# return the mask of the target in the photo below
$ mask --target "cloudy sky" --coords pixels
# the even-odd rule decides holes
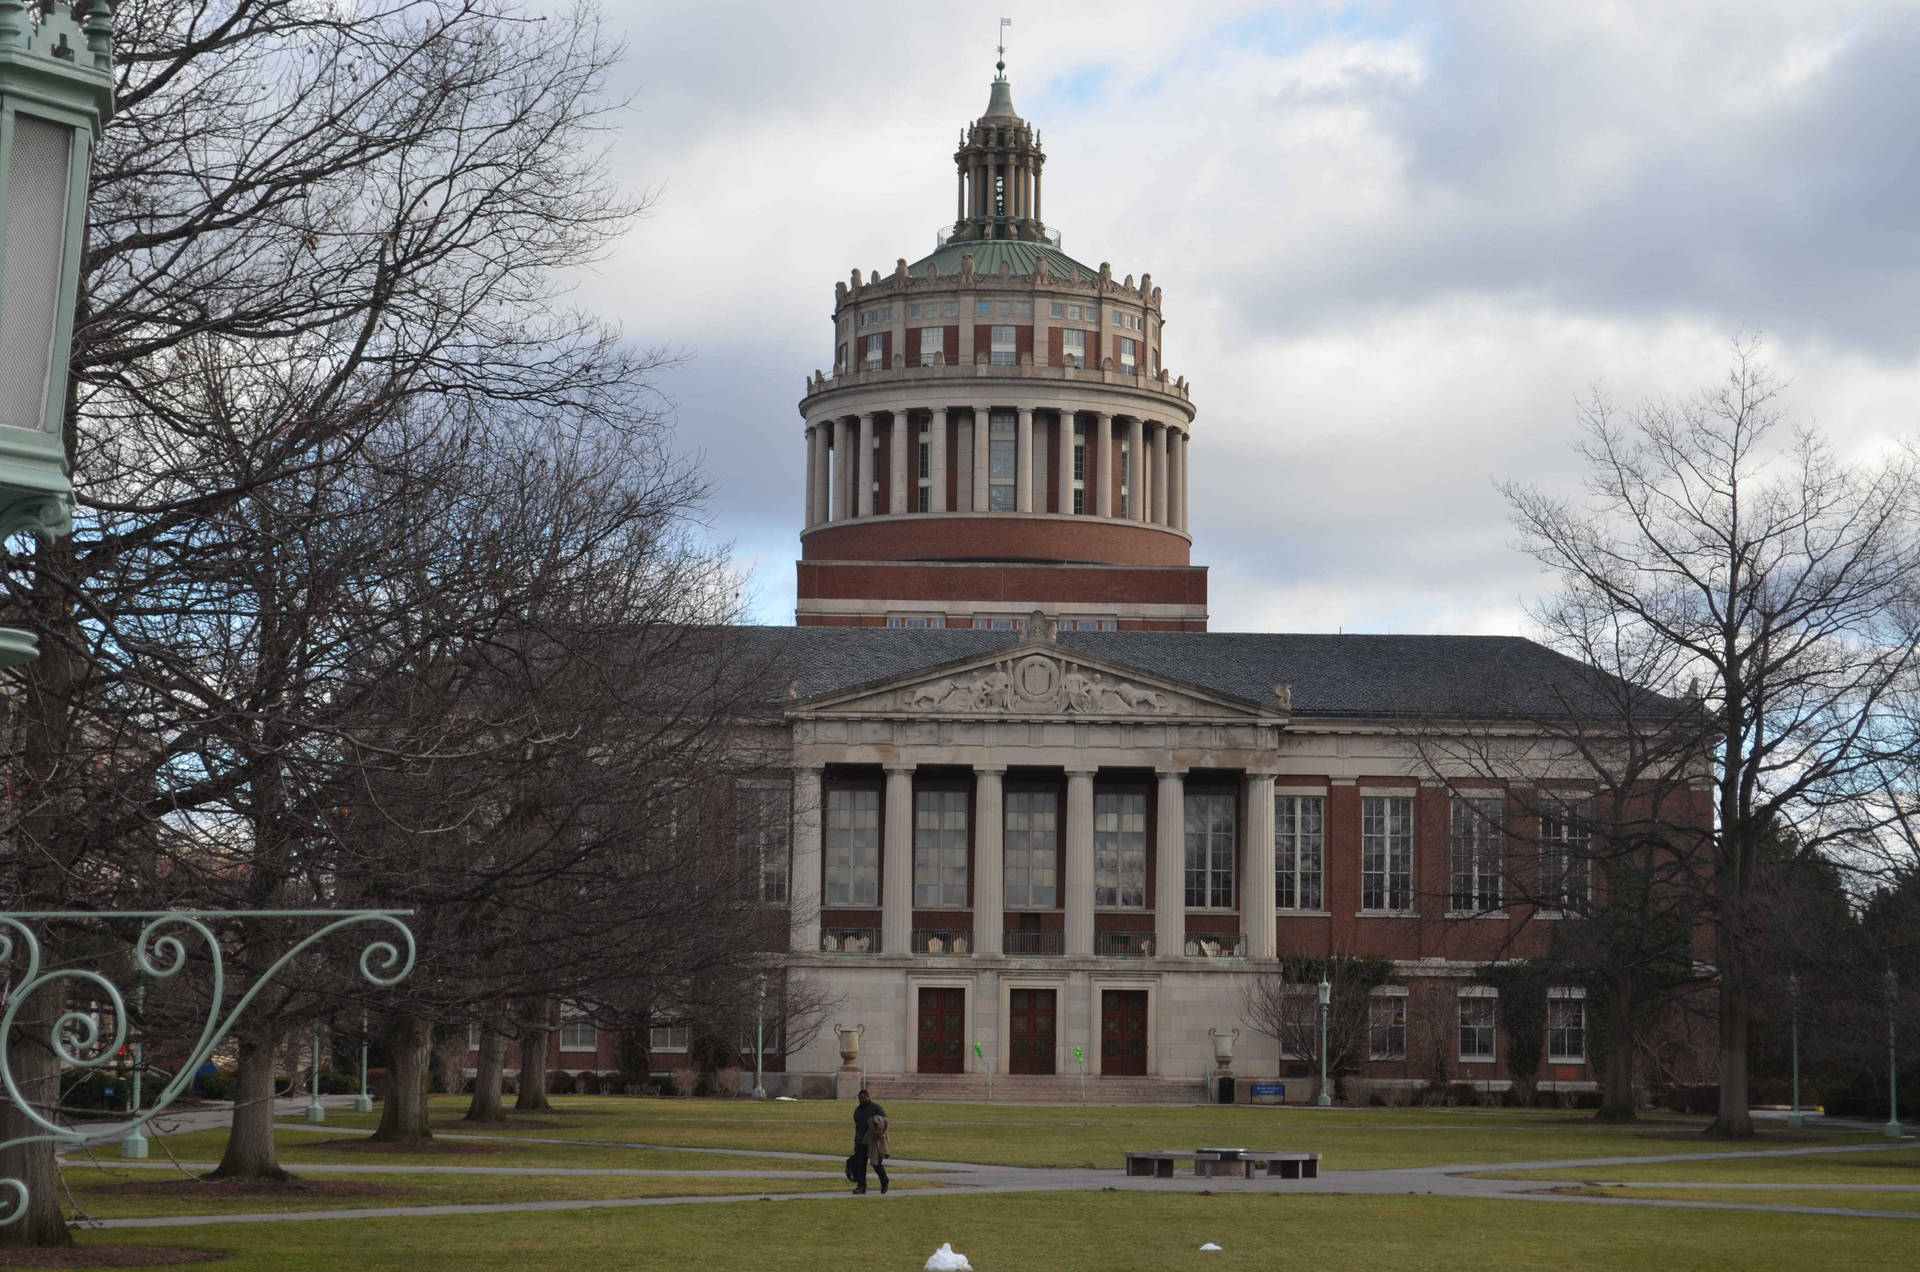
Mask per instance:
[[[633,99],[611,153],[624,181],[657,194],[653,212],[584,283],[582,298],[644,344],[678,347],[689,361],[663,379],[682,442],[716,481],[711,530],[752,570],[755,618],[790,623],[803,496],[803,377],[830,362],[833,283],[927,253],[954,200],[951,155],[959,128],[985,108],[998,16],[1012,16],[1007,59],[1016,108],[1041,129],[1048,154],[1046,214],[1075,259],[1153,278],[1165,290],[1167,366],[1196,385],[1191,487],[1195,562],[1210,565],[1213,630],[1524,632],[1523,604],[1547,584],[1513,548],[1497,479],[1573,488],[1573,404],[1597,384],[1621,402],[1689,392],[1723,374],[1736,335],[1760,334],[1797,420],[1818,425],[1849,452],[1913,431],[1920,374],[1920,6],[1774,0],[1472,4],[971,3],[605,0],[610,23],[630,45],[615,88]]]

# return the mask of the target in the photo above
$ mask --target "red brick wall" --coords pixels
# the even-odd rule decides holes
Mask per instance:
[[[967,515],[964,520],[940,520],[837,522],[809,529],[802,537],[803,561],[937,561],[941,560],[1063,562],[1122,565],[1189,566],[1192,543],[1185,535],[1157,526],[1089,517],[1043,521],[1003,514],[990,517]]]

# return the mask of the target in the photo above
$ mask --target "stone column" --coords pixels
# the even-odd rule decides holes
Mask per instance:
[[[1270,773],[1249,773],[1246,778],[1248,816],[1242,857],[1244,868],[1239,897],[1242,929],[1246,936],[1248,957],[1262,959],[1275,957],[1276,926],[1275,777]]]
[[[1075,440],[1075,414],[1068,409],[1057,412],[1056,437],[1056,500],[1059,513],[1070,515],[1073,511],[1073,456]]]
[[[1179,957],[1184,955],[1185,932],[1184,863],[1184,791],[1183,770],[1162,768],[1157,771],[1155,951],[1159,957]]]
[[[868,412],[860,415],[855,463],[851,466],[856,487],[856,501],[857,515],[863,518],[873,516],[873,446],[876,422],[876,413]]]
[[[948,454],[948,413],[945,407],[933,409],[930,425],[930,496],[929,509],[933,512],[947,512]]]
[[[1125,514],[1129,520],[1145,521],[1147,511],[1144,496],[1146,492],[1145,470],[1144,421],[1139,417],[1135,416],[1128,419],[1128,502]]]
[[[914,771],[912,766],[889,766],[886,770],[883,831],[882,910],[882,951],[889,954],[909,953],[913,910],[913,835],[914,811],[912,782]]]
[[[897,409],[893,414],[890,432],[889,491],[889,510],[894,516],[917,510],[917,482],[917,447],[913,445],[911,412]]]
[[[1189,434],[1183,429],[1177,434],[1178,476],[1176,486],[1178,498],[1178,517],[1177,528],[1185,532],[1189,527]]]
[[[1098,517],[1111,518],[1114,513],[1113,417],[1109,414],[1100,413],[1095,416],[1096,425],[1094,479],[1090,484],[1095,491],[1094,512]]]
[[[1068,769],[1065,832],[1065,866],[1062,877],[1065,917],[1065,954],[1070,957],[1093,955],[1095,898],[1094,887],[1094,769]]]
[[[1016,512],[1033,512],[1034,475],[1033,470],[1033,413],[1031,408],[1022,407],[1017,409],[1016,460],[1015,488],[1016,494]]]
[[[987,512],[990,500],[989,460],[990,428],[989,409],[975,405],[973,409],[973,469],[972,500],[974,512]]]
[[[818,440],[814,426],[809,423],[805,428],[806,452],[805,483],[805,524],[809,529],[817,523],[817,508],[815,475],[817,462]]]
[[[1169,493],[1168,489],[1169,435],[1166,424],[1156,422],[1153,426],[1151,499],[1150,518],[1154,524],[1169,525]]]
[[[822,803],[821,772],[820,768],[799,768],[794,771],[794,827],[791,868],[790,909],[791,948],[797,952],[814,952],[820,950],[821,934],[820,907],[822,883]]]
[[[815,465],[809,474],[809,479],[814,488],[816,509],[818,521],[823,523],[829,520],[832,504],[831,463],[833,427],[832,420],[822,420],[815,423],[814,431],[816,440]]]
[[[1003,767],[977,767],[975,796],[973,946],[976,953],[983,956],[999,956],[1004,949],[1004,822]]]
[[[1184,496],[1184,485],[1182,475],[1182,465],[1184,454],[1182,447],[1183,433],[1169,425],[1168,439],[1167,522],[1170,528],[1181,529],[1183,518],[1181,508]]]
[[[849,419],[841,417],[834,420],[834,440],[831,458],[833,467],[833,521],[845,521],[850,514],[853,485],[852,475],[853,431]]]

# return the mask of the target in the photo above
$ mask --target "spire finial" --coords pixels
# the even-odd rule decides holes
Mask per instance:
[[[1005,31],[1012,23],[1012,18],[1002,16],[999,20],[999,32],[997,48],[998,59],[996,63],[997,79],[1004,80],[1005,64],[1004,58],[1005,52]]]

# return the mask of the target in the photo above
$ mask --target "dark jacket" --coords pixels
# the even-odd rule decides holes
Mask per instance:
[[[853,1114],[857,1146],[865,1146],[868,1141],[869,1124],[874,1115],[885,1116],[885,1109],[879,1102],[870,1100],[866,1104],[856,1104]]]

